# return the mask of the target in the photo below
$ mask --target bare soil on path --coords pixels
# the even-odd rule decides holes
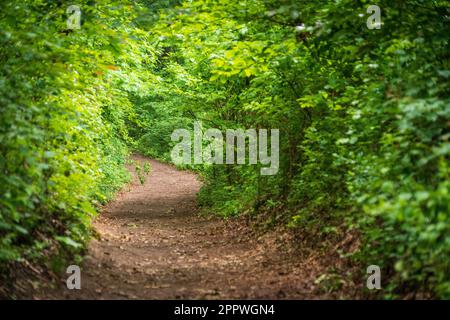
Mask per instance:
[[[326,298],[330,295],[318,290],[315,280],[321,272],[327,269],[326,262],[321,263],[313,256],[306,258],[283,249],[278,243],[280,239],[272,235],[255,236],[247,225],[234,221],[226,221],[218,217],[200,215],[196,203],[196,195],[201,185],[196,175],[190,172],[178,170],[172,166],[140,156],[133,156],[134,160],[140,163],[148,162],[151,166],[151,171],[142,186],[132,166],[128,166],[134,177],[133,182],[120,193],[117,198],[106,206],[93,224],[100,237],[91,242],[88,252],[81,267],[81,290],[68,290],[65,286],[65,279],[61,279],[59,287],[46,292],[44,297],[34,297],[40,299],[214,299],[283,299]]]

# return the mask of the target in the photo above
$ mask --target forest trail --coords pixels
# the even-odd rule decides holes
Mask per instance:
[[[81,290],[69,290],[65,288],[65,278],[60,287],[44,298],[89,299],[240,299],[321,298],[314,291],[317,268],[311,261],[299,260],[298,256],[280,251],[272,237],[249,236],[247,227],[215,217],[206,217],[199,215],[196,205],[196,194],[201,184],[194,173],[179,170],[166,164],[139,156],[134,156],[134,160],[141,163],[150,162],[151,171],[142,186],[131,165],[134,181],[120,193],[116,200],[107,205],[93,224],[100,236],[91,242],[90,247],[81,267]]]

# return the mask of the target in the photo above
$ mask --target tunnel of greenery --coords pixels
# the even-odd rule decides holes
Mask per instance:
[[[268,226],[284,224],[320,241],[351,232],[358,234],[360,245],[349,257],[361,265],[378,264],[388,275],[384,297],[393,298],[419,293],[431,297],[450,298],[450,196],[449,192],[450,112],[450,5],[444,0],[376,1],[382,11],[380,28],[369,29],[367,8],[373,1],[211,0],[175,1],[77,0],[81,13],[80,29],[67,29],[69,1],[33,0],[3,0],[0,13],[0,270],[6,275],[13,265],[25,262],[45,264],[58,271],[68,258],[82,253],[91,236],[91,222],[101,204],[107,202],[130,178],[124,166],[131,151],[169,162],[172,147],[171,134],[176,128],[192,128],[195,121],[201,121],[204,128],[280,128],[280,168],[275,176],[262,176],[258,165],[194,165],[205,181],[198,202],[210,212],[226,217],[246,214],[252,216],[264,215]]]

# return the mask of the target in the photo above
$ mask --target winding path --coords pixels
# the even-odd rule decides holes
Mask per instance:
[[[228,223],[219,218],[199,216],[195,198],[201,184],[193,173],[178,170],[171,166],[136,155],[134,161],[149,162],[152,168],[144,184],[140,184],[131,166],[134,177],[133,183],[123,190],[116,199],[106,206],[94,223],[99,235],[98,239],[92,241],[87,255],[81,268],[82,290],[67,290],[63,284],[52,297],[71,299],[244,299],[253,298],[259,299],[300,298],[311,297],[314,285],[314,268],[306,261],[301,262],[297,259],[291,259],[289,254],[280,252],[272,238],[248,236],[247,228],[236,223]]]

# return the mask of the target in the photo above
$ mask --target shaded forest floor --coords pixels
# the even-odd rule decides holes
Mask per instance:
[[[169,165],[139,156],[134,156],[134,160],[141,163],[149,161],[152,169],[142,186],[134,169],[130,165],[134,178],[133,182],[120,193],[116,200],[106,206],[93,224],[99,235],[91,244],[81,267],[81,290],[67,290],[65,283],[67,275],[63,274],[54,288],[40,288],[26,294],[27,298],[40,299],[313,299],[355,297],[359,291],[350,279],[330,276],[330,266],[343,266],[335,252],[317,252],[296,247],[289,232],[272,232],[258,233],[243,219],[230,219],[226,221],[217,217],[200,215],[196,203],[196,194],[201,184],[194,173],[186,171],[180,171]],[[316,281],[322,278],[326,281]]]

